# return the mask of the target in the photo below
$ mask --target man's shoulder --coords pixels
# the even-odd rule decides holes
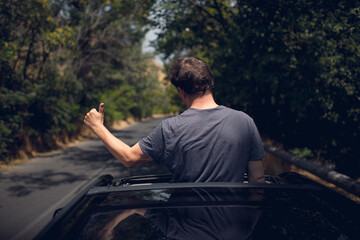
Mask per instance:
[[[232,109],[234,108],[226,107],[224,105],[223,110],[223,111],[228,113],[230,115],[237,116],[237,117],[249,120],[253,120],[252,119],[249,115],[244,112],[240,110]]]
[[[254,120],[247,114],[245,112],[221,105],[216,108],[212,109],[208,109],[205,111],[198,111],[193,109],[189,109],[178,115],[172,116],[163,120],[160,124],[161,128],[173,128],[177,126],[181,126],[185,124],[185,125],[194,121],[196,122],[200,119],[205,118],[209,121],[209,116],[212,115],[214,119],[232,119],[236,121],[241,121],[250,122]]]
[[[174,125],[178,120],[179,122],[179,116],[181,115],[173,115],[175,116],[170,116],[167,118],[161,121],[162,122],[158,125],[161,127]]]

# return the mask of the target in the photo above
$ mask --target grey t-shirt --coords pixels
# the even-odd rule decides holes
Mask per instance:
[[[248,161],[259,160],[266,156],[263,147],[258,131],[253,121],[249,116],[242,112],[231,109],[224,106],[219,106],[215,108],[202,110],[190,108],[178,116],[172,117],[162,121],[150,135],[140,140],[139,144],[142,151],[148,155],[153,161],[164,163],[173,175],[173,181],[178,182],[242,182],[244,173],[246,172]]]

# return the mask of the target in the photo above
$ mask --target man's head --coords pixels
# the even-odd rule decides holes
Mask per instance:
[[[211,72],[210,68],[206,62],[200,59],[193,57],[182,57],[184,58],[179,58],[172,64],[169,75],[172,83],[175,87],[180,88],[187,94],[197,94],[201,93],[203,95],[211,91],[214,87],[214,83],[213,76]]]

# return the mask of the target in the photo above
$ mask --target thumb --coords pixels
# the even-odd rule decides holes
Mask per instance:
[[[99,113],[103,114],[104,112],[104,103],[101,103],[99,106]]]

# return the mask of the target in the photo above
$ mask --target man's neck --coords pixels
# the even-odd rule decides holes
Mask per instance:
[[[189,108],[200,109],[207,109],[214,108],[218,106],[214,100],[213,95],[210,93],[203,95],[199,95],[193,98],[190,104]]]

